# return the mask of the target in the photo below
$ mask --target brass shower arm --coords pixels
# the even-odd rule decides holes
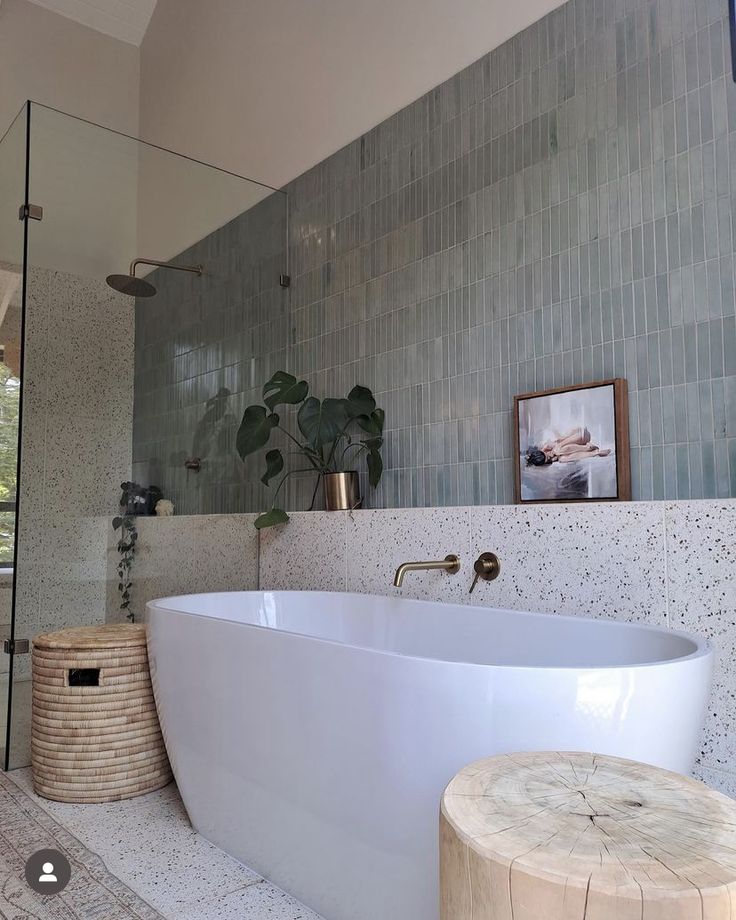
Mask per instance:
[[[176,265],[171,263],[141,258],[137,258],[131,262],[129,273],[132,277],[135,277],[135,271],[137,266],[141,264],[146,265],[189,272],[194,273],[201,276],[203,272],[203,265],[189,266]]]

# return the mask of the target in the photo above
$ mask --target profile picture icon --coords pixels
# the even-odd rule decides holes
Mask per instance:
[[[39,883],[54,883],[59,881],[57,877],[54,873],[54,865],[50,862],[45,862],[42,867],[42,873],[39,879]]]
[[[71,866],[68,859],[60,851],[52,849],[44,849],[35,852],[29,857],[25,865],[25,875],[28,885],[39,894],[50,896],[61,892],[69,883],[71,875]]]

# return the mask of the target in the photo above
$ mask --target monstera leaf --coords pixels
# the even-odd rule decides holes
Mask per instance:
[[[273,376],[263,387],[263,399],[266,406],[273,411],[277,405],[285,404],[294,405],[302,402],[308,395],[309,387],[306,381],[297,381],[296,377],[284,371],[278,371]]]
[[[254,522],[254,526],[258,529],[262,529],[288,523],[289,517],[287,513],[281,509],[277,508],[273,508],[269,511],[259,516]]]
[[[312,447],[316,449],[335,440],[345,427],[349,419],[347,408],[347,400],[333,399],[326,399],[321,401],[314,397],[309,397],[302,405],[299,411],[297,420],[300,431]]]
[[[376,408],[369,413],[362,415],[357,418],[357,422],[360,427],[369,434],[373,436],[382,436],[385,419],[384,409]]]
[[[271,432],[279,424],[279,416],[275,413],[268,414],[266,409],[262,406],[253,405],[246,408],[236,439],[236,447],[242,459],[254,452],[266,446],[270,438]]]
[[[266,471],[261,478],[261,482],[265,485],[268,486],[270,480],[274,477],[281,473],[284,467],[284,459],[280,449],[274,449],[267,452],[265,457],[266,461]]]
[[[360,386],[356,386],[348,393],[346,410],[350,418],[357,418],[361,416],[370,416],[376,408],[376,403],[371,391],[367,388]]]
[[[367,462],[370,485],[375,488],[379,485],[383,470],[383,463],[379,448],[369,450],[367,457]]]
[[[276,406],[295,406],[298,432],[293,433],[284,427],[284,434],[291,442],[290,454],[299,454],[317,475],[344,470],[346,464],[365,453],[371,487],[378,487],[383,471],[382,451],[385,416],[383,409],[378,408],[370,388],[355,385],[345,399],[327,398],[322,400],[310,395],[308,383],[284,371],[278,371],[263,385],[263,405],[249,406],[245,411],[236,439],[237,450],[242,459],[268,446],[274,428],[281,428]],[[310,471],[299,468],[287,471],[286,457],[282,450],[274,448],[265,452],[265,470],[260,481],[268,487],[275,478],[280,478],[274,494],[274,502],[291,474]],[[288,523],[290,517],[282,508],[272,507],[270,511],[260,515],[254,522],[258,530]]]

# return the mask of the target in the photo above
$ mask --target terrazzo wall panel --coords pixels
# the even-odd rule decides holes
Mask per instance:
[[[165,519],[147,518],[140,521],[141,542],[134,570],[134,606],[139,613],[152,598],[195,591],[242,590],[318,590],[351,591],[567,615],[600,617],[688,630],[712,640],[716,654],[714,685],[696,771],[711,785],[736,796],[736,557],[736,500],[537,506],[481,506],[426,509],[361,510],[350,513],[294,513],[288,526],[255,532],[252,515],[207,515]],[[399,563],[416,558],[441,559],[450,552],[459,555],[463,567],[456,577],[434,572],[411,573],[400,590],[391,585]],[[483,551],[495,551],[501,560],[502,574],[495,582],[479,584],[471,597],[472,562]],[[114,548],[108,550],[110,599],[108,609],[115,612]]]
[[[703,756],[704,775],[707,781],[719,783],[736,795],[736,502],[712,502],[702,506],[692,503],[667,505],[666,517],[667,531],[668,596],[670,622],[673,627],[696,631],[712,640],[717,654],[714,690],[704,737]]]
[[[133,313],[129,300],[100,282],[58,272],[35,269],[30,270],[27,297],[22,439],[22,459],[18,519],[18,566],[16,576],[16,638],[31,638],[40,632],[71,626],[105,622],[107,594],[107,551],[109,516],[118,506],[121,482],[130,477],[133,382]],[[16,656],[15,673],[22,679],[30,675],[30,655]]]
[[[133,586],[131,594],[131,609],[139,622],[143,620],[147,601],[158,598],[183,594],[235,590],[255,590],[258,586],[258,535],[253,525],[255,514],[231,514],[138,518],[139,536],[133,571]],[[109,541],[107,551],[108,568],[107,593],[108,622],[125,622],[125,613],[121,611],[116,570],[118,555],[116,547],[117,539],[108,518]]]
[[[714,683],[697,771],[710,784],[736,796],[736,517],[735,501],[698,501],[690,502],[645,502],[576,506],[493,506],[357,511],[350,514],[296,513],[286,527],[261,532],[260,589],[344,590],[558,614],[592,616],[689,630],[711,639],[717,652]],[[401,590],[391,586],[395,569],[401,562],[417,558],[439,559],[452,552],[461,556],[462,570],[455,576],[434,572],[409,573]],[[479,584],[472,596],[468,592],[473,575],[472,562],[484,551],[496,552],[503,566],[498,580]]]
[[[373,388],[387,413],[386,474],[370,504],[380,507],[505,503],[512,499],[511,410],[513,394],[620,375],[630,383],[633,496],[638,499],[685,499],[736,496],[736,338],[733,203],[736,192],[736,89],[729,72],[728,5],[722,0],[572,0],[288,185],[291,276],[287,317],[278,311],[267,326],[252,321],[238,275],[221,293],[254,336],[236,343],[202,316],[201,363],[179,356],[177,376],[166,380],[166,399],[150,419],[161,457],[194,434],[206,400],[216,397],[222,374],[232,380],[232,415],[279,365],[307,378],[318,395],[342,395],[357,381]],[[236,467],[225,476],[217,507],[197,505],[193,483],[181,484],[183,501],[190,510],[262,510],[268,492]],[[234,223],[208,242],[245,258]],[[137,407],[162,394],[143,373],[136,379]],[[289,495],[289,507],[306,508],[312,482],[302,482]],[[200,408],[184,415],[170,405],[191,404],[196,389]],[[142,336],[136,358],[143,362],[149,344]]]

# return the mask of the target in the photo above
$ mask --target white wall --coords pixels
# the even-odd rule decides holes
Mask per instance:
[[[559,0],[385,0],[249,0],[207,0],[159,0],[141,51],[141,137],[276,186],[283,185],[561,4]]]
[[[127,272],[129,261],[137,255],[137,200],[140,146],[138,142],[104,129],[39,106],[33,106],[31,115],[30,199],[44,208],[43,222],[29,221],[29,265],[102,281],[110,274]]]
[[[137,237],[138,255],[164,261],[171,259],[255,205],[260,200],[270,194],[271,190],[227,173],[146,145],[138,145]],[[146,274],[146,269],[140,268],[138,274]]]
[[[0,4],[0,136],[28,98],[136,136],[138,129],[139,50],[135,46],[112,38],[60,16],[26,0],[3,0]]]
[[[44,224],[32,224],[29,261],[33,265],[98,279],[113,271],[124,271],[136,252],[138,144],[38,107],[32,120],[31,200],[45,207]],[[25,0],[2,0],[0,7],[0,137],[28,99],[132,135],[138,135],[139,49],[69,20]],[[21,131],[15,130],[0,149],[0,192],[21,204],[23,170],[17,161],[25,149]],[[12,208],[0,226],[0,257],[11,263],[20,262],[20,230]]]
[[[142,148],[139,144],[72,119],[65,119],[38,107],[32,119],[31,199],[45,208],[44,223],[31,225],[29,264],[101,281],[112,272],[127,272],[130,261],[140,255],[167,260],[253,205],[265,193],[259,187],[161,152]],[[139,48],[73,22],[26,0],[0,0],[0,137],[28,98],[134,137],[139,136]],[[20,126],[0,149],[0,198],[21,201],[23,185],[24,126]],[[13,210],[0,218],[0,258],[12,263],[20,262],[21,231]],[[168,10],[169,25],[178,23],[178,11],[173,7]]]

